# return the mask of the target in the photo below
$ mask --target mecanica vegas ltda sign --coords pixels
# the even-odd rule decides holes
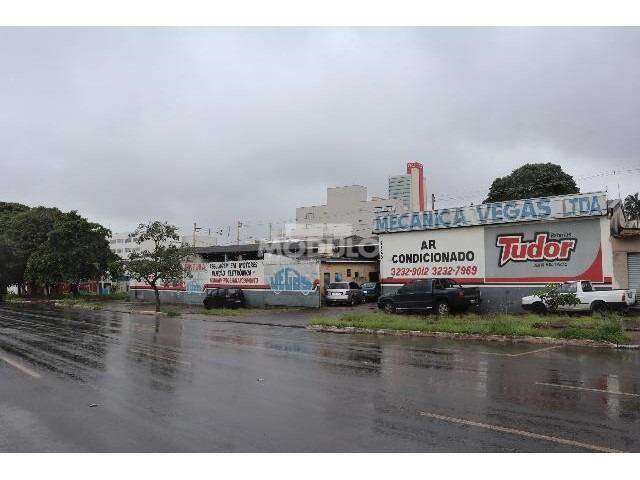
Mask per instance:
[[[417,230],[427,230],[480,225],[485,225],[553,219],[564,219],[591,216],[598,216],[605,215],[607,211],[606,194],[602,192],[590,193],[509,201],[452,208],[448,208],[432,211],[382,215],[375,218],[373,224],[373,233],[386,233]]]

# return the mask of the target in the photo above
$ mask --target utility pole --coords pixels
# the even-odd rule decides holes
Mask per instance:
[[[192,241],[193,243],[193,247],[196,247],[196,232],[203,229],[201,228],[203,227],[197,227],[197,223],[195,221],[193,224],[193,237]]]
[[[436,195],[432,193],[432,210],[435,210],[436,201],[435,196]]]
[[[240,228],[243,226],[241,221],[237,221],[237,230],[236,241],[239,246],[240,243]]]
[[[272,225],[271,221],[268,225],[268,240],[271,241],[272,239]]]

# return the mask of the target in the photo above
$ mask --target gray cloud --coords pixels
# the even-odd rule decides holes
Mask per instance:
[[[640,30],[634,28],[498,29],[389,28],[133,29],[0,29],[0,168],[0,190],[3,200],[74,208],[120,232],[146,219],[163,218],[187,227],[194,221],[207,226],[229,225],[239,218],[256,223],[292,218],[297,205],[322,203],[326,186],[362,183],[373,194],[385,194],[387,175],[401,173],[407,160],[423,161],[431,189],[456,204],[480,200],[492,179],[526,162],[553,161],[579,177],[619,167],[639,167],[640,57]],[[581,181],[582,189],[621,188],[622,194],[638,190],[640,175],[602,177]]]

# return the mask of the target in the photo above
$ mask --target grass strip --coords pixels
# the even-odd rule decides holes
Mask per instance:
[[[393,330],[489,335],[545,337],[569,339],[580,339],[614,343],[626,343],[630,339],[625,333],[621,322],[618,316],[581,318],[573,324],[570,320],[567,326],[561,329],[544,328],[544,324],[567,322],[567,316],[542,316],[533,314],[521,315],[498,314],[494,315],[483,315],[471,314],[439,317],[435,316],[401,315],[378,312],[347,313],[337,317],[318,317],[311,319],[310,324],[315,326],[350,327],[377,330],[384,329]]]

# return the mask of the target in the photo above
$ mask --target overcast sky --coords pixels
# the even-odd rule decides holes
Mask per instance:
[[[327,186],[367,185],[370,195],[386,195],[387,176],[404,172],[407,160],[423,162],[429,189],[450,206],[482,201],[492,180],[527,162],[556,162],[576,177],[587,177],[616,169],[640,168],[640,28],[587,29],[382,28],[337,28],[87,29],[0,29],[0,200],[72,209],[117,231],[126,231],[149,219],[163,219],[187,227],[195,221],[206,227],[226,226],[239,219],[253,226],[255,234],[266,233],[266,222],[295,218],[295,206],[324,203]],[[608,187],[611,197],[640,190],[640,174],[604,175],[578,181],[584,192]]]

